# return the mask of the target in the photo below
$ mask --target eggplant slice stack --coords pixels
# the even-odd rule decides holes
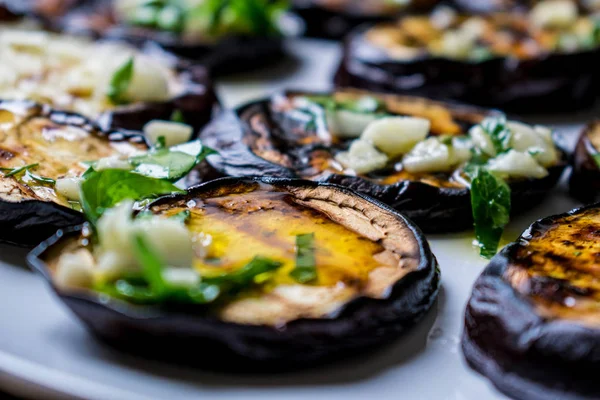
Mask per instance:
[[[514,243],[508,246],[494,258],[476,282],[466,310],[463,350],[468,363],[476,370],[488,377],[501,391],[516,399],[533,400],[553,398],[568,399],[598,399],[600,392],[596,377],[600,361],[600,315],[598,305],[600,289],[597,269],[600,246],[600,209],[598,203],[564,214],[550,217],[537,221]]]
[[[208,67],[212,75],[220,75],[251,70],[268,65],[281,59],[284,55],[283,43],[286,36],[297,36],[302,29],[300,21],[288,13],[281,18],[276,4],[258,0],[254,0],[243,10],[237,10],[237,17],[248,18],[236,26],[228,27],[231,14],[227,9],[231,4],[225,5],[223,10],[208,10],[209,4],[195,6],[199,9],[187,9],[185,2],[155,2],[139,3],[114,0],[57,0],[66,5],[61,15],[55,15],[55,0],[32,0],[26,5],[20,4],[22,0],[8,0],[8,4],[14,9],[40,18],[52,29],[70,33],[90,35],[100,38],[122,39],[137,44],[150,40],[159,44],[168,51]],[[208,12],[213,12],[214,16],[204,15]],[[199,10],[203,6],[206,10]]]
[[[417,117],[429,120],[431,127],[429,137],[462,136],[487,117],[503,117],[500,112],[407,96],[381,95],[355,90],[340,90],[332,94],[322,94],[291,92],[248,104],[218,117],[201,133],[202,142],[220,153],[208,160],[214,171],[203,171],[206,177],[215,173],[228,176],[267,176],[308,179],[341,185],[378,199],[412,219],[426,232],[460,231],[474,226],[468,186],[462,178],[452,173],[410,173],[389,164],[382,169],[367,173],[356,173],[339,166],[336,156],[350,147],[353,140],[333,136],[326,126],[310,117],[320,109],[304,104],[301,108],[294,105],[306,98],[317,99],[330,96],[340,101],[356,102],[379,99],[382,108],[377,112],[398,116]],[[566,165],[564,154],[558,150],[560,156],[556,164],[548,168],[548,174],[543,178],[511,179],[513,212],[519,212],[538,204],[556,184]]]
[[[408,16],[394,22],[359,27],[349,35],[345,42],[343,59],[335,78],[338,87],[350,86],[369,90],[416,94],[445,99],[454,99],[483,106],[496,107],[515,113],[546,112],[564,112],[589,107],[597,101],[600,78],[596,72],[600,66],[600,49],[599,22],[590,14],[578,13],[576,4],[567,2],[567,6],[553,11],[554,2],[542,2],[528,13],[522,12],[495,13],[482,16],[460,15],[448,8],[435,9],[430,15]]]
[[[576,198],[583,202],[593,202],[600,192],[600,150],[600,121],[595,121],[587,126],[582,133],[577,143],[573,159],[573,168],[569,184],[570,193]]]
[[[118,347],[144,355],[215,367],[222,364],[233,370],[238,363],[231,363],[231,358],[291,367],[340,356],[392,340],[422,317],[435,300],[439,286],[439,273],[436,262],[423,235],[409,220],[380,203],[339,187],[300,180],[260,178],[247,179],[225,178],[188,189],[187,193],[165,197],[147,206],[155,217],[166,217],[186,211],[190,213],[185,225],[192,234],[213,238],[210,246],[194,259],[194,268],[200,271],[204,283],[212,282],[210,277],[236,268],[258,254],[279,262],[282,266],[261,280],[262,285],[228,294],[226,298],[207,304],[182,304],[177,302],[125,301],[88,288],[62,287],[58,275],[62,258],[83,251],[97,258],[103,245],[102,228],[98,228],[100,239],[95,245],[80,228],[60,232],[34,250],[29,257],[30,264],[47,278],[63,301],[79,316],[98,337]],[[316,276],[311,280],[291,278],[299,261],[294,262],[295,236],[312,234],[311,250]],[[252,369],[263,364],[250,363]]]
[[[131,135],[118,132],[103,132],[91,121],[77,114],[53,110],[49,106],[23,101],[0,101],[0,166],[2,173],[0,180],[0,241],[23,246],[34,246],[51,236],[59,229],[81,224],[85,221],[83,214],[72,207],[67,198],[57,192],[55,186],[56,179],[66,177],[80,177],[89,167],[86,163],[100,158],[118,155],[125,155],[148,148],[142,135]]]

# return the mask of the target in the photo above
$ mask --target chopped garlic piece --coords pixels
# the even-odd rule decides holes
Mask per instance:
[[[485,153],[490,156],[496,156],[496,151],[492,141],[488,134],[486,133],[480,125],[474,125],[469,131],[469,136],[473,143],[473,145],[481,150]]]
[[[62,289],[75,288],[88,288],[92,286],[94,281],[94,270],[95,262],[91,253],[86,249],[79,249],[76,251],[62,254],[59,259],[56,266],[56,271],[54,277],[54,281],[57,286]]]
[[[326,112],[327,125],[329,130],[332,135],[343,138],[358,138],[371,123],[378,119],[377,115],[370,113],[361,113],[345,110],[338,110],[333,112],[329,111]]]
[[[441,47],[438,52],[442,55],[452,58],[461,59],[468,58],[475,45],[476,39],[470,32],[459,30],[452,30],[444,33],[441,40]]]
[[[166,101],[171,98],[167,77],[168,71],[162,66],[149,57],[144,55],[137,55],[134,60],[133,77],[125,93],[125,97],[131,101],[150,102],[157,102]]]
[[[148,243],[165,264],[176,267],[191,267],[194,255],[191,235],[185,224],[178,220],[156,216],[148,219],[135,220],[133,229],[137,233],[142,233]]]
[[[433,137],[425,140],[417,144],[409,153],[405,155],[402,162],[405,170],[412,173],[437,172],[444,172],[452,169],[454,161],[450,147],[442,143],[437,138]]]
[[[167,267],[162,272],[163,279],[170,284],[174,286],[187,287],[191,287],[196,285],[200,283],[200,276],[194,269],[190,268],[179,268]]]
[[[164,137],[166,146],[169,147],[184,143],[190,140],[193,133],[193,128],[189,125],[172,121],[152,120],[146,124],[143,128],[144,133],[149,140],[154,144],[158,143],[160,137]]]
[[[571,0],[546,0],[538,3],[530,10],[530,19],[533,24],[542,28],[567,28],[576,22],[578,15],[578,11],[576,3]]]
[[[429,120],[423,118],[413,117],[385,117],[372,122],[368,125],[361,137],[362,140],[368,141],[374,144],[376,148],[391,157],[396,157],[409,151],[419,142],[425,139],[429,132],[431,124]]]
[[[499,174],[511,177],[531,178],[535,178],[537,179],[546,177],[548,175],[548,171],[543,167],[537,163],[535,159],[528,153],[512,150],[499,155],[495,158],[490,160],[487,165],[489,170],[499,173]]]
[[[545,167],[555,164],[558,158],[558,153],[552,140],[550,130],[541,126],[533,127],[523,123],[514,121],[510,121],[506,123],[512,134],[510,142],[510,146],[515,150],[521,152],[531,152],[535,160]]]
[[[335,158],[336,160],[346,168],[351,169],[360,174],[368,173],[385,167],[388,161],[387,155],[381,153],[370,143],[364,140],[360,139],[354,141],[351,145],[349,151],[338,153]]]
[[[94,170],[99,171],[109,169],[115,169],[130,170],[134,168],[128,161],[123,159],[119,155],[111,156],[99,159],[94,166]]]
[[[55,189],[58,193],[70,200],[80,201],[80,194],[81,178],[69,177],[67,178],[60,178],[56,180]]]

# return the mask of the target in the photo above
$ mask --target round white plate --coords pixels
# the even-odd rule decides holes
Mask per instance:
[[[438,300],[431,311],[421,323],[394,344],[375,351],[370,355],[353,358],[334,364],[293,373],[270,375],[242,375],[215,373],[169,365],[121,354],[96,341],[53,295],[45,283],[25,267],[23,251],[8,246],[0,247],[0,389],[33,398],[72,398],[124,400],[147,399],[251,398],[262,399],[361,399],[367,397],[377,399],[427,399],[431,400],[504,399],[484,378],[471,371],[464,362],[458,343],[463,324],[463,311],[473,282],[486,264],[472,247],[472,233],[454,235],[428,236],[441,267],[443,286]],[[337,44],[312,40],[303,40],[289,45],[295,59],[273,69],[218,82],[219,93],[227,106],[233,106],[287,87],[308,90],[326,90],[339,59],[340,50]],[[544,204],[511,223],[505,236],[509,240],[514,240],[522,230],[537,218],[569,210],[577,205],[562,190],[555,193]],[[551,122],[563,131],[569,143],[573,144],[577,130],[590,115],[577,115],[567,120],[555,119]]]

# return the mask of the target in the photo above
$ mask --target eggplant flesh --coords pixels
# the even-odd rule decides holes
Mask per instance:
[[[138,45],[150,41],[157,43],[164,49],[185,59],[191,60],[207,68],[212,76],[218,76],[260,68],[280,60],[284,55],[283,37],[270,36],[234,35],[217,40],[207,39],[195,39],[183,38],[179,34],[142,27],[128,25],[118,19],[117,14],[110,1],[98,0],[73,0],[74,5],[70,8],[66,7],[61,15],[46,12],[51,6],[44,6],[49,0],[36,0],[31,3],[28,12],[41,18],[51,27],[56,30],[78,34],[90,35],[95,37],[125,40]],[[283,34],[296,35],[295,28],[291,29]]]
[[[343,58],[334,79],[336,86],[396,93],[407,93],[442,99],[451,99],[488,107],[496,107],[517,114],[540,112],[565,112],[587,108],[596,103],[600,79],[595,73],[600,65],[600,46],[581,48],[571,51],[557,51],[546,48],[547,43],[528,38],[527,27],[531,25],[523,14],[500,13],[485,17],[498,26],[496,37],[479,39],[492,46],[491,53],[480,59],[453,58],[438,52],[430,52],[425,49],[432,44],[426,42],[451,29],[431,30],[428,26],[433,24],[428,17],[414,16],[401,19],[393,25],[386,23],[359,27],[349,34],[344,44]],[[512,26],[509,31],[514,32],[514,43],[522,41],[525,45],[507,49],[502,41],[507,30],[505,24]],[[396,37],[402,38],[401,42],[396,41]],[[379,38],[376,45],[373,38]]]
[[[285,106],[293,98],[311,94],[294,92],[248,104],[234,111],[221,114],[201,133],[202,142],[220,153],[208,160],[213,172],[226,176],[268,176],[311,179],[317,181],[337,184],[376,198],[408,216],[425,232],[449,232],[470,229],[473,223],[469,190],[462,180],[451,174],[411,174],[404,171],[397,172],[386,170],[366,175],[349,175],[335,168],[334,153],[348,147],[348,140],[330,142],[321,140],[315,131],[305,131],[306,122],[287,112]],[[347,89],[337,91],[335,95],[340,99],[354,99],[367,95],[382,98],[391,114],[423,117],[431,121],[431,133],[435,135],[464,133],[488,116],[501,116],[499,112],[408,96],[378,95],[368,92]],[[518,213],[538,204],[556,184],[567,164],[562,158],[557,165],[549,168],[549,175],[541,179],[511,180],[513,212]]]
[[[573,166],[569,183],[570,192],[572,196],[585,203],[591,202],[597,197],[600,192],[600,158],[598,149],[600,148],[600,121],[596,121],[586,126],[578,140],[573,157]]]
[[[191,231],[207,229],[214,234],[216,251],[221,248],[220,235],[227,231],[227,245],[217,262],[224,265],[193,265],[202,270],[227,268],[230,263],[255,256],[254,251],[261,251],[285,264],[274,276],[272,285],[249,294],[238,294],[226,301],[215,305],[135,305],[112,299],[87,289],[60,289],[53,285],[58,295],[99,338],[117,347],[149,357],[220,368],[220,360],[231,369],[233,358],[254,368],[260,365],[274,365],[295,368],[306,363],[319,362],[390,341],[421,318],[432,305],[439,289],[439,274],[436,261],[420,231],[407,219],[382,204],[339,187],[298,180],[263,178],[225,178],[188,189],[188,194],[165,197],[148,206],[154,213],[169,215],[186,208],[193,214],[186,224]],[[59,233],[36,248],[28,257],[29,264],[43,274],[52,284],[58,256],[81,247],[81,228]],[[314,229],[318,279],[309,285],[298,284],[286,276],[294,262],[287,259],[294,250],[293,235],[305,232]]]
[[[84,223],[83,215],[72,207],[67,199],[55,191],[53,183],[33,178],[26,172],[6,177],[12,169],[35,164],[29,171],[37,177],[54,180],[65,177],[79,177],[87,170],[86,162],[109,156],[130,154],[147,148],[144,138],[139,135],[131,135],[118,132],[104,132],[88,119],[76,114],[54,110],[47,106],[25,101],[0,101],[0,167],[5,168],[0,179],[0,241],[25,246],[34,246],[54,233],[59,229]]]
[[[600,388],[593,374],[600,365],[600,316],[597,305],[600,300],[600,291],[596,266],[598,261],[600,216],[599,203],[563,214],[536,221],[515,243],[508,246],[493,259],[476,282],[466,310],[462,347],[466,359],[470,366],[490,379],[495,386],[509,396],[516,399],[533,400],[552,398],[571,399],[597,399],[600,395]]]

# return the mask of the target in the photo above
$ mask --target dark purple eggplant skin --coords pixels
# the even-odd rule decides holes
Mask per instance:
[[[506,247],[495,256],[475,283],[465,314],[465,326],[462,338],[462,349],[466,360],[470,367],[484,375],[502,392],[512,398],[520,400],[544,400],[548,399],[587,400],[600,398],[600,386],[597,379],[597,372],[600,365],[600,330],[561,320],[548,320],[539,315],[532,304],[515,291],[503,276],[508,266],[521,245],[520,241],[541,235],[556,221],[565,216],[572,215],[590,208],[598,208],[600,204],[594,204],[559,215],[542,219],[536,222],[514,243]]]
[[[85,220],[83,214],[70,208],[52,202],[37,200],[29,200],[16,203],[0,199],[0,242],[23,247],[33,247],[54,234],[57,230],[82,224]],[[78,114],[54,110],[47,106],[37,105],[31,102],[9,101],[0,101],[0,105],[7,102],[12,103],[28,104],[32,107],[37,107],[38,112],[34,116],[45,117],[60,125],[77,126],[89,131],[93,131],[111,141],[131,141],[135,143],[143,143],[149,145],[144,137],[139,134],[116,131],[104,131],[92,121]]]
[[[403,181],[390,185],[381,185],[361,177],[333,174],[319,180],[323,182],[337,184],[375,198],[402,213],[412,220],[426,233],[440,233],[462,231],[472,229],[473,221],[469,190],[465,188],[442,188],[415,181]],[[204,129],[200,136],[204,144],[218,151],[218,155],[210,156],[207,160],[213,171],[225,176],[270,176],[288,178],[298,178],[297,172],[266,160],[255,154],[247,143],[251,130],[241,115],[257,113],[268,113],[268,99],[263,99],[243,106],[233,111],[223,112]],[[516,214],[528,210],[541,202],[558,182],[567,164],[566,158],[556,166],[549,168],[549,175],[541,179],[531,179],[512,182],[512,213]],[[465,112],[485,112],[496,116],[494,111],[447,103],[453,110]],[[273,127],[275,122],[270,118]]]
[[[600,48],[569,54],[551,53],[536,59],[524,60],[499,57],[480,62],[467,62],[437,57],[423,57],[406,61],[392,60],[383,51],[370,46],[363,38],[364,34],[372,25],[357,27],[345,40],[342,60],[333,80],[337,87],[354,87],[369,90],[401,94],[406,93],[441,99],[450,99],[481,106],[498,108],[516,114],[565,112],[589,108],[597,102],[600,85],[600,77],[596,72],[600,67]],[[359,53],[369,53],[368,59],[359,57]]]
[[[362,24],[389,21],[401,13],[424,11],[431,8],[440,1],[437,0],[425,0],[417,1],[418,5],[410,6],[404,10],[389,14],[362,14],[354,10],[347,10],[343,12],[328,8],[318,4],[313,0],[296,0],[292,2],[294,12],[306,22],[305,36],[337,40],[341,39],[354,28]]]
[[[572,170],[569,182],[569,190],[571,195],[580,201],[587,203],[592,202],[600,193],[600,168],[594,158],[598,153],[598,149],[595,148],[590,140],[588,135],[594,132],[600,132],[600,119],[588,125],[582,132],[578,140],[573,157],[573,163]]]
[[[440,275],[437,263],[424,236],[416,226],[403,216],[381,203],[341,187],[308,181],[270,178],[222,178],[188,189],[188,196],[229,185],[262,183],[274,186],[320,187],[369,200],[373,205],[393,214],[404,222],[418,241],[421,260],[419,268],[393,285],[390,297],[381,300],[358,298],[347,304],[336,317],[329,319],[301,319],[291,322],[280,328],[227,323],[206,315],[198,306],[181,307],[137,306],[111,299],[93,292],[65,293],[53,286],[44,258],[54,246],[60,246],[64,239],[80,234],[81,227],[62,230],[41,244],[28,255],[28,264],[50,283],[54,291],[96,337],[109,344],[144,357],[165,360],[213,369],[245,370],[254,371],[260,367],[293,369],[351,355],[355,352],[392,341],[420,320],[433,304],[440,286]],[[179,197],[175,194],[158,200],[153,204],[166,203]]]

